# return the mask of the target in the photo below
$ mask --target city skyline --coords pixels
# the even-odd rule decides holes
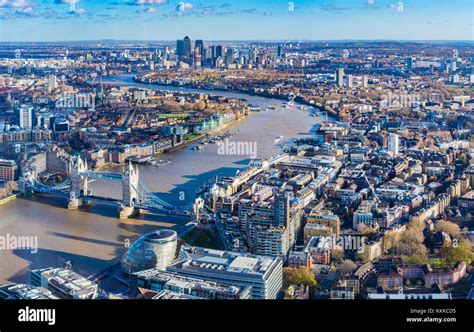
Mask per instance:
[[[464,0],[453,2],[431,1],[428,8],[423,0],[402,1],[383,0],[299,1],[260,1],[256,4],[249,1],[230,2],[210,0],[184,2],[171,0],[130,0],[104,2],[92,0],[57,0],[53,1],[1,0],[0,5],[0,41],[54,41],[97,40],[109,39],[116,40],[156,40],[165,41],[179,39],[188,34],[207,40],[473,40],[472,3]]]

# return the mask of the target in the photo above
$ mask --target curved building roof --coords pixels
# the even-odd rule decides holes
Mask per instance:
[[[134,242],[122,259],[121,263],[122,271],[126,273],[132,273],[153,268],[164,270],[168,265],[172,263],[176,255],[177,243],[177,233],[174,231],[165,229],[144,235]]]

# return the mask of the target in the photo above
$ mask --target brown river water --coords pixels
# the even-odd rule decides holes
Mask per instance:
[[[64,197],[32,196],[15,200],[0,207],[0,236],[29,236],[36,237],[38,241],[38,252],[17,249],[13,250],[6,249],[0,250],[0,283],[12,283],[29,282],[29,273],[31,269],[62,265],[67,259],[72,261],[74,270],[88,276],[116,263],[126,251],[125,243],[131,242],[144,233],[153,231],[160,227],[172,228],[176,229],[189,220],[173,217],[143,214],[128,220],[118,220],[117,209],[111,206],[93,205],[79,210],[69,211]],[[157,158],[171,159],[171,163],[160,166],[140,166],[140,179],[148,188],[170,204],[188,204],[194,200],[196,188],[217,175],[235,175],[237,170],[246,167],[250,158],[242,155],[218,155],[216,145],[205,145],[201,151],[195,151],[189,146]],[[324,119],[310,116],[314,109],[301,109],[296,105],[290,109],[282,108],[254,113],[228,130],[239,133],[229,141],[256,142],[257,157],[267,157],[279,152],[295,138],[313,135],[314,126]],[[200,92],[231,97],[236,97],[248,100],[249,104],[261,106],[263,110],[275,105],[282,106],[285,101],[230,92],[212,91],[193,89],[179,89],[185,91]],[[134,83],[131,75],[110,76],[103,83],[156,89],[179,90],[176,88]],[[117,198],[121,190],[119,184],[107,182],[96,182],[92,184],[93,194]],[[120,166],[109,166],[111,172],[120,172]],[[275,142],[276,136],[284,136],[281,141]],[[179,199],[184,196],[184,203]]]

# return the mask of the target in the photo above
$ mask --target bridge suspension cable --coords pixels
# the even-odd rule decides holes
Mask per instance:
[[[26,186],[31,190],[37,192],[46,193],[57,194],[65,196],[69,196],[69,191],[62,189],[62,188],[65,184],[66,180],[61,183],[55,186],[49,186],[32,177],[31,182],[27,181]]]
[[[138,195],[140,201],[139,205],[141,206],[154,208],[166,210],[172,210],[176,209],[176,207],[166,202],[159,198],[153,193],[146,188],[141,181],[138,181],[138,188],[132,186]]]

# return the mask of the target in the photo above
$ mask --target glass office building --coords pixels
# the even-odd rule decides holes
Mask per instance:
[[[175,257],[177,248],[177,233],[172,230],[161,230],[145,235],[136,240],[122,259],[121,264],[122,271],[125,273],[132,273],[155,268],[161,270],[163,270],[172,263]]]

